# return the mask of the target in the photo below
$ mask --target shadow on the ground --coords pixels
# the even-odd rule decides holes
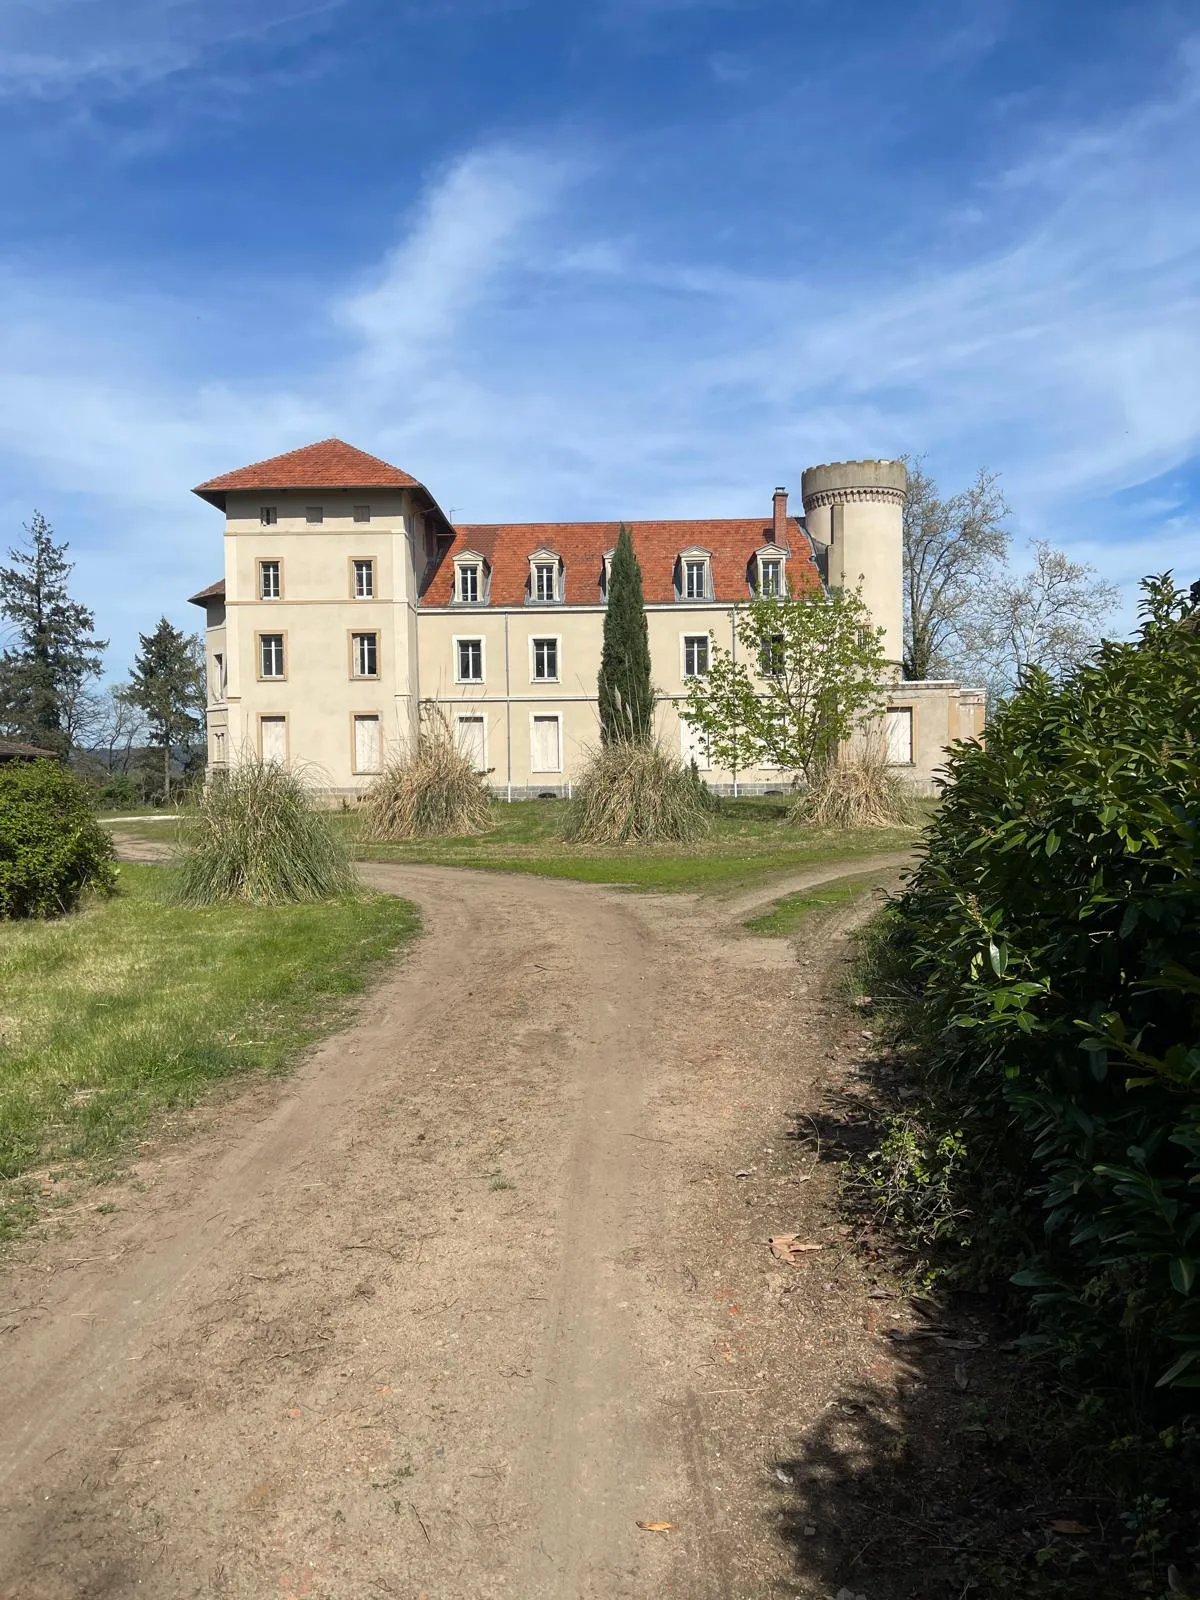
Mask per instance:
[[[1100,1508],[1063,1487],[1071,1443],[1043,1405],[1033,1370],[983,1303],[969,1296],[941,1295],[934,1299],[882,1286],[870,1292],[865,1325],[878,1344],[861,1380],[847,1385],[788,1457],[777,1462],[779,1534],[794,1550],[797,1574],[843,1600],[1107,1600],[1166,1591],[1165,1574],[1160,1587],[1131,1587],[1130,1569],[1119,1556],[1124,1530],[1114,1507]],[[827,1112],[797,1119],[795,1138],[823,1162],[861,1161],[879,1142],[881,1105],[896,1107],[897,1064],[883,1059],[859,1065],[860,1088],[837,1097]],[[854,1240],[881,1283],[900,1284],[891,1242],[858,1219]]]

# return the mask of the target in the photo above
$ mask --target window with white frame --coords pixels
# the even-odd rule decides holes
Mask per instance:
[[[464,562],[457,567],[457,598],[462,603],[474,604],[479,602],[481,597],[481,570],[478,563]]]
[[[259,578],[259,598],[265,600],[276,600],[281,598],[281,564],[279,560],[260,560],[258,564]]]
[[[886,713],[887,760],[890,765],[913,765],[913,711],[911,707],[892,707]]]
[[[762,676],[779,677],[783,675],[785,670],[785,650],[783,634],[776,634],[763,639],[760,646],[759,657],[759,668]]]
[[[285,765],[287,760],[287,716],[271,714],[259,716],[259,734],[260,756],[263,763]]]
[[[553,603],[558,599],[557,562],[540,560],[533,563],[532,592],[534,600],[541,603]]]
[[[354,771],[361,774],[378,773],[381,769],[382,759],[381,723],[378,714],[358,714],[353,717]]]
[[[476,773],[486,770],[486,730],[484,717],[480,715],[460,715],[457,719],[457,743],[459,750],[467,757]]]
[[[783,558],[776,556],[759,557],[759,593],[764,596],[780,596],[783,592]]]
[[[351,635],[351,667],[352,675],[357,678],[373,678],[378,676],[378,634],[374,632],[356,632]]]
[[[363,504],[359,504],[353,506],[353,520],[357,523],[367,523],[371,521],[371,509],[369,505]]]
[[[260,524],[263,526],[272,526],[277,524],[277,506],[260,506]]]
[[[281,678],[285,676],[284,636],[280,633],[264,633],[259,636],[260,656],[260,677],[265,678]]]
[[[688,678],[704,676],[708,672],[709,658],[709,636],[705,634],[683,636],[683,677]]]
[[[374,559],[354,559],[353,564],[353,586],[354,597],[358,599],[373,598],[375,592],[374,569]]]
[[[226,761],[226,734],[224,730],[215,730],[213,737],[213,760],[215,765],[224,765]]]
[[[225,677],[224,654],[214,652],[212,680],[210,687],[212,702],[221,702],[225,696]]]
[[[612,564],[615,554],[615,549],[605,552],[602,562],[601,585],[605,600],[607,601],[608,589]]]
[[[457,681],[464,683],[482,682],[484,677],[483,662],[483,641],[479,638],[459,638],[456,642],[456,651]]]
[[[683,559],[682,592],[684,600],[703,600],[709,597],[708,569],[709,565],[706,556],[688,556]]]
[[[545,637],[531,639],[532,661],[532,677],[534,681],[557,681],[559,676],[559,641],[557,637]]]
[[[562,771],[561,748],[561,722],[558,715],[533,715],[531,719],[531,753],[530,768],[533,773],[556,773]]]
[[[319,505],[311,505],[306,507],[306,523],[311,524],[319,524],[323,523],[323,507]]]

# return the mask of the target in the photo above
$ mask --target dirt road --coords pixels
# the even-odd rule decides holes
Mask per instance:
[[[831,1593],[780,1540],[777,1462],[850,1372],[877,1358],[856,1309],[863,1290],[852,1265],[782,1268],[764,1247],[767,1232],[831,1226],[820,1199],[828,1184],[789,1137],[849,1048],[844,1024],[830,1022],[820,986],[839,939],[827,922],[806,951],[745,936],[718,902],[646,897],[534,878],[379,865],[370,881],[421,903],[427,935],[365,1002],[361,1022],[318,1048],[290,1081],[253,1087],[203,1116],[189,1136],[145,1153],[132,1177],[5,1268],[0,1289],[0,1594],[8,1600],[229,1597],[580,1600],[708,1600]]]

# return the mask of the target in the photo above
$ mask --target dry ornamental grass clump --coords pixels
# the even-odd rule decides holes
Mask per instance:
[[[919,819],[913,794],[898,773],[889,767],[884,739],[871,737],[855,750],[817,767],[790,807],[790,820],[812,827],[842,830],[892,827],[914,823]]]
[[[459,749],[446,725],[434,717],[422,728],[413,746],[390,761],[365,795],[363,807],[365,837],[380,841],[397,841],[421,838],[478,834],[489,830],[491,798],[485,776],[474,768],[468,756]]]
[[[606,845],[693,842],[711,831],[712,801],[699,775],[653,743],[606,743],[591,756],[577,785],[564,832],[570,842]]]
[[[263,906],[319,900],[349,892],[355,883],[348,850],[333,830],[328,816],[317,810],[301,777],[277,764],[248,759],[216,777],[201,793],[188,818],[178,854],[177,895],[183,902],[198,905],[237,900]]]

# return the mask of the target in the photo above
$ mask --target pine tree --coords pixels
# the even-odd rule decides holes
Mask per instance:
[[[654,695],[651,679],[650,650],[640,567],[635,554],[629,529],[622,523],[608,575],[607,601],[598,689],[602,743],[649,743],[652,738]]]
[[[163,617],[152,634],[139,636],[140,647],[132,668],[124,697],[144,714],[150,731],[150,744],[162,748],[164,796],[170,798],[172,749],[179,745],[187,745],[201,732],[205,701],[202,644],[198,637],[185,634]]]
[[[74,565],[65,559],[68,545],[55,541],[52,527],[38,511],[24,528],[25,539],[8,553],[11,566],[0,567],[0,615],[10,626],[15,642],[0,655],[0,728],[13,737],[66,754],[70,744],[71,709],[78,701],[85,681],[99,674],[107,642],[93,637],[94,617],[92,611],[71,599],[66,583]]]

